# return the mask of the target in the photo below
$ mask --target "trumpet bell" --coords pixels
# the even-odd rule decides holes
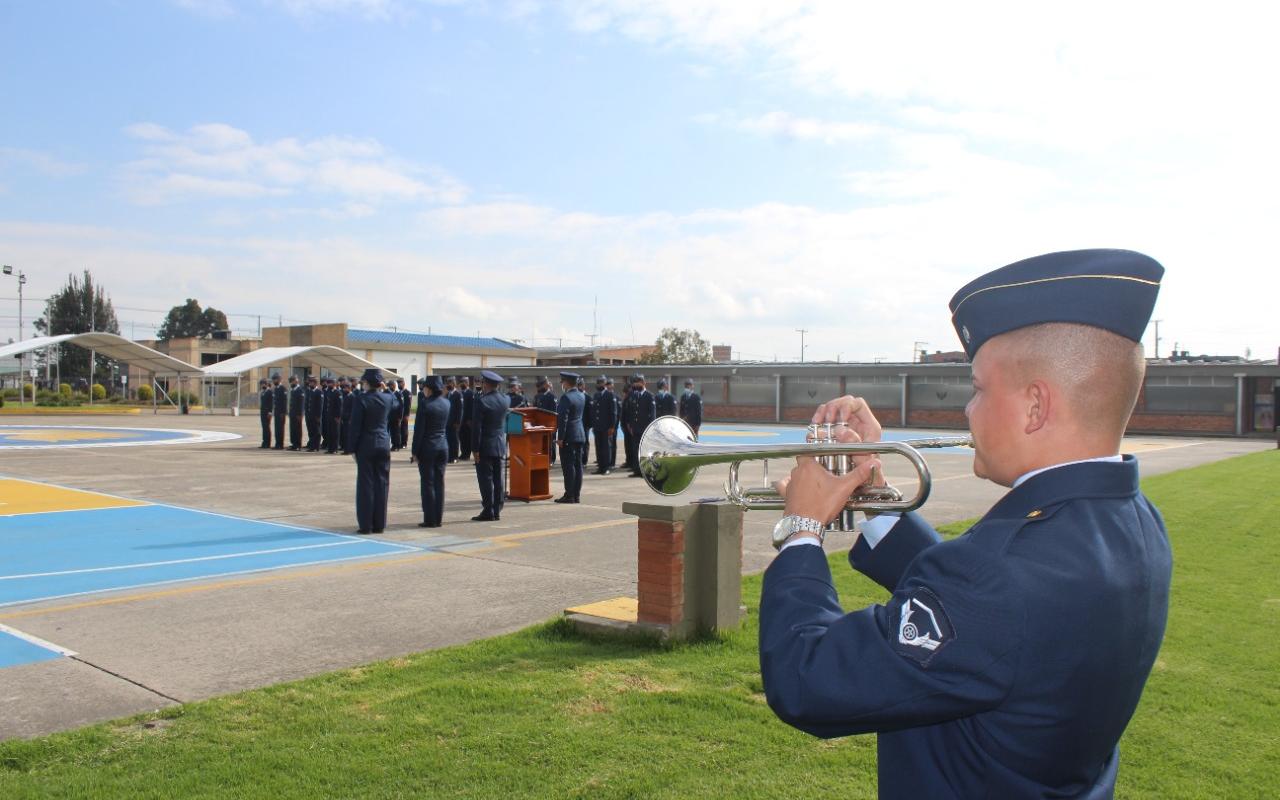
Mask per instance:
[[[649,487],[659,494],[673,496],[685,491],[695,478],[699,464],[690,462],[689,458],[697,442],[692,428],[681,418],[674,416],[664,416],[656,419],[646,429],[642,435],[638,450],[641,473]]]

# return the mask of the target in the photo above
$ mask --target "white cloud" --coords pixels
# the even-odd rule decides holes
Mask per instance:
[[[0,147],[0,169],[11,169],[17,167],[30,169],[42,175],[53,177],[68,177],[84,173],[87,169],[86,165],[66,161],[48,153],[29,149],[10,147]]]
[[[818,141],[828,144],[865,140],[883,133],[883,128],[878,124],[862,122],[836,121],[796,116],[784,111],[772,111],[759,116],[737,120],[734,124],[741,130],[776,138],[800,141]]]
[[[438,169],[415,166],[392,156],[375,140],[332,136],[309,140],[288,138],[259,143],[246,131],[221,123],[196,125],[183,133],[147,122],[128,126],[125,133],[142,143],[143,157],[127,165],[122,173],[127,195],[136,203],[147,205],[169,203],[197,197],[266,197],[295,195],[338,196],[366,207],[381,202],[460,202],[467,196],[465,185]]]

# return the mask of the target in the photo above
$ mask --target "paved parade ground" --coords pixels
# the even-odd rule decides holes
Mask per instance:
[[[29,736],[510,631],[555,615],[566,607],[636,593],[636,520],[620,512],[624,500],[676,504],[719,495],[727,467],[706,468],[682,497],[662,499],[623,472],[585,478],[581,505],[509,502],[500,522],[470,523],[481,506],[472,466],[461,463],[448,467],[445,527],[421,530],[417,471],[403,451],[394,455],[387,533],[370,537],[354,537],[354,461],[346,456],[259,449],[256,417],[145,415],[111,419],[8,417],[0,430],[0,737]],[[926,451],[935,478],[925,517],[938,524],[982,514],[1003,490],[971,476],[971,452]],[[1127,440],[1147,476],[1276,446],[1269,440],[1149,438]],[[779,443],[800,440],[802,427],[708,425],[701,436],[706,443]],[[774,554],[768,538],[777,513],[748,513],[744,530],[744,570],[761,571]],[[909,466],[887,461],[890,481],[911,492]],[[853,534],[834,534],[827,548],[849,548]],[[897,431],[885,438],[918,438],[930,431]]]

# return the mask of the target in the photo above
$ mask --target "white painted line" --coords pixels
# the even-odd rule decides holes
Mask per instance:
[[[25,641],[36,646],[59,654],[65,657],[76,656],[76,652],[7,626],[0,623],[0,631]]]
[[[421,547],[377,539],[371,539],[367,536],[340,533],[267,520],[260,520],[198,509],[189,508],[157,502],[155,506],[169,508],[244,522],[248,522],[316,534],[338,537],[345,540],[365,542],[372,541],[382,545],[413,551],[421,550]]]
[[[0,444],[0,451],[17,450],[73,449],[84,448],[145,446],[156,445],[193,444],[235,440],[245,438],[239,434],[225,432],[188,429],[139,428],[96,426],[17,425],[0,425],[0,434],[5,433],[5,429],[37,429],[74,431],[155,432],[184,434],[183,438],[152,440],[86,442],[70,444],[57,443],[31,444]]]
[[[164,580],[123,586],[89,590],[58,595],[44,596],[14,601],[0,602],[0,608],[32,604],[61,599],[113,592],[124,592],[142,588],[200,581],[235,576],[270,572],[308,566],[326,565],[371,558],[375,558],[387,555],[386,553],[371,553],[362,555],[257,568],[200,576]],[[376,540],[369,540],[382,544],[387,543]],[[431,551],[422,551],[427,555]]]
[[[139,569],[179,564],[228,559],[260,555],[347,545],[355,542],[343,541],[319,544],[254,551],[249,551],[217,555],[165,561],[136,563],[103,567],[11,575],[0,575],[0,581],[44,577]]]

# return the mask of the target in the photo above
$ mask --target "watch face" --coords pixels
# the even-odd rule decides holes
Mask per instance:
[[[775,526],[773,532],[772,541],[775,547],[780,547],[794,531],[793,520],[792,516],[783,516]]]

